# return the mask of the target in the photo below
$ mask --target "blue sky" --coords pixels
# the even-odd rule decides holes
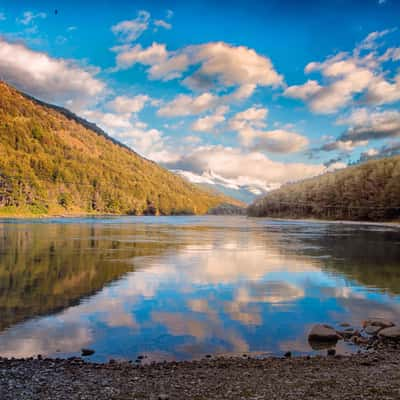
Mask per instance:
[[[333,1],[200,2],[164,1],[130,2],[114,0],[90,2],[0,1],[0,78],[43,100],[65,106],[99,125],[109,133],[147,157],[181,173],[191,180],[256,194],[290,181],[300,179],[344,166],[350,161],[397,153],[400,148],[400,33],[399,28],[400,2],[395,0]]]

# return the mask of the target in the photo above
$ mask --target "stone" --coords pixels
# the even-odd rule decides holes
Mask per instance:
[[[393,326],[391,327],[385,328],[381,330],[378,334],[379,337],[385,339],[400,340],[400,327],[398,326]]]
[[[395,324],[391,321],[381,318],[372,318],[374,319],[367,320],[363,322],[363,327],[365,328],[368,326],[374,326],[378,327],[385,328],[393,327]]]
[[[158,400],[168,400],[169,398],[170,397],[166,394],[159,394],[158,396]]]
[[[337,333],[343,337],[345,339],[349,339],[353,336],[355,335],[356,331],[352,328],[348,328],[343,331],[337,331]]]
[[[377,335],[379,331],[383,329],[381,326],[367,325],[364,330],[366,334],[373,336]]]
[[[90,356],[94,354],[95,352],[94,350],[86,348],[82,348],[81,351],[81,355],[84,356]]]
[[[329,356],[335,356],[336,354],[336,350],[334,349],[328,349],[327,354]]]
[[[311,329],[309,333],[308,338],[309,342],[336,342],[340,339],[342,338],[333,327],[323,324],[315,324]]]
[[[342,327],[350,327],[351,325],[350,324],[346,322],[343,322],[339,325]]]
[[[292,356],[292,353],[289,351],[285,353],[284,356],[284,357],[289,358]]]

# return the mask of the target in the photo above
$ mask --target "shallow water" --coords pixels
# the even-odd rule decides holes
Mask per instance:
[[[280,354],[289,350],[297,354],[314,353],[307,341],[307,332],[313,323],[322,322],[337,325],[343,321],[359,326],[363,320],[376,315],[400,322],[400,232],[399,228],[368,225],[272,221],[240,217],[123,217],[119,218],[90,218],[11,221],[0,221],[0,355],[10,357],[25,357],[39,354],[59,357],[79,355],[82,347],[94,349],[93,361],[104,361],[110,358],[134,360],[138,355],[145,355],[147,360],[193,359],[209,354]],[[339,343],[338,351],[351,353],[352,348]]]

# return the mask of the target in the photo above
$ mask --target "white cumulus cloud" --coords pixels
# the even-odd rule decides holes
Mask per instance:
[[[227,111],[228,113],[229,107],[227,106],[221,106],[216,109],[215,114],[208,115],[197,120],[192,124],[191,129],[195,131],[207,132],[211,132],[217,125],[225,121],[225,115]]]
[[[150,78],[167,80],[180,77],[192,66],[199,66],[182,82],[193,89],[214,87],[218,85],[229,87],[243,88],[238,96],[250,95],[256,86],[268,86],[277,87],[283,83],[283,77],[276,72],[269,58],[258,54],[255,50],[242,46],[233,46],[223,42],[212,42],[207,44],[189,46],[173,51],[168,51],[164,44],[153,43],[150,47],[144,49],[139,45],[133,46],[120,46],[113,49],[117,54],[117,68],[128,68],[137,63],[148,66],[148,73]]]
[[[122,114],[126,113],[129,114],[140,112],[144,108],[145,104],[151,100],[148,95],[141,94],[132,97],[124,96],[119,96],[115,97],[112,101],[108,102],[107,106],[112,110],[117,113]]]
[[[218,97],[210,93],[206,92],[198,96],[179,95],[172,101],[166,104],[160,108],[157,112],[158,115],[171,117],[176,116],[184,116],[200,114],[201,113],[216,105],[218,101]]]
[[[95,76],[98,72],[96,68],[85,67],[80,65],[75,61],[51,57],[45,53],[32,50],[20,43],[12,43],[8,42],[4,39],[0,38],[0,74],[1,78],[20,89],[45,101],[53,102],[67,106],[73,109],[79,109],[84,105],[94,101],[98,95],[102,93],[105,88],[105,84]]]
[[[395,30],[384,30],[370,33],[359,45],[355,47],[352,53],[343,52],[329,57],[324,62],[310,62],[305,68],[306,74],[318,72],[321,74],[321,83],[315,80],[308,80],[305,84],[289,86],[283,94],[288,97],[300,99],[306,102],[314,113],[328,114],[334,113],[355,101],[362,101],[372,105],[380,105],[400,101],[400,72],[392,77],[382,66],[387,61],[395,62],[400,60],[400,52],[398,48],[389,48],[383,54],[379,54],[380,39]]]

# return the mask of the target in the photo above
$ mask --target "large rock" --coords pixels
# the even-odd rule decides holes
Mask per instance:
[[[315,324],[311,329],[309,333],[308,338],[309,342],[336,342],[340,339],[342,338],[333,327],[323,324]]]
[[[375,318],[363,322],[363,327],[372,326],[376,327],[385,328],[393,327],[395,324],[391,321],[385,319],[379,318]]]
[[[381,330],[378,334],[379,337],[385,339],[400,340],[400,327],[398,326],[393,326],[391,327],[385,328]]]
[[[366,334],[373,336],[376,336],[379,332],[380,330],[385,329],[380,326],[368,325],[367,325],[364,330]]]

